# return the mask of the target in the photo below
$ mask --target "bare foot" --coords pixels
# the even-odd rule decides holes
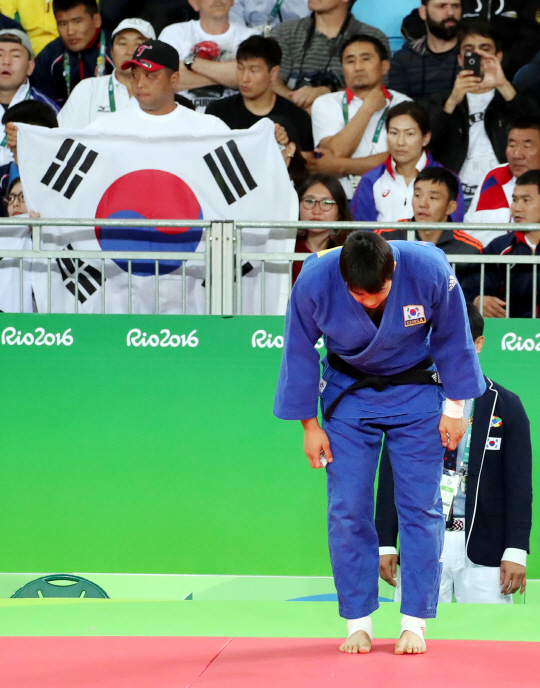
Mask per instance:
[[[401,655],[402,654],[418,654],[426,652],[426,646],[419,635],[411,631],[404,631],[403,633],[397,642],[395,648],[395,654]]]
[[[371,648],[371,640],[366,632],[359,630],[354,633],[346,640],[343,643],[340,647],[340,651],[348,653],[360,653],[364,654],[370,652]]]

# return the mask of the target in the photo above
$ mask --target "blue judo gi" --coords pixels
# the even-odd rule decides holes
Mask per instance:
[[[325,359],[320,380],[320,360],[314,345],[323,334],[326,347],[363,372],[372,375],[390,375],[407,370],[432,354],[442,386],[415,384],[389,386],[380,392],[372,388],[358,389],[343,398],[329,421],[323,421],[334,459],[327,467],[329,551],[338,595],[340,616],[349,619],[364,617],[378,608],[378,540],[374,524],[374,483],[383,434],[387,440],[395,481],[395,502],[398,510],[401,547],[402,613],[421,618],[433,618],[436,614],[444,533],[440,487],[444,453],[438,428],[445,395],[454,400],[480,397],[486,387],[472,339],[462,291],[443,252],[430,243],[389,241],[397,265],[379,328],[370,319],[363,306],[352,298],[339,271],[340,248],[312,255],[306,261],[292,292],[286,319],[284,350],[274,407],[275,416],[289,421],[317,417],[319,396],[322,410],[356,380],[330,367]]]

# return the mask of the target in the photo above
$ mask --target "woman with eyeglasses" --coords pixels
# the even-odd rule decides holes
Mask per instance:
[[[420,105],[413,101],[406,101],[396,105],[389,110],[386,121],[388,156],[387,160],[364,175],[357,187],[351,202],[351,209],[354,220],[361,221],[395,222],[413,219],[412,201],[415,177],[426,167],[442,167],[432,157],[427,148],[431,138],[431,132],[428,112]],[[453,222],[463,222],[463,192],[458,178],[459,188],[456,211],[451,215]]]
[[[5,257],[0,260],[0,312],[33,312],[30,266],[30,259],[23,259],[21,276],[21,259]],[[21,225],[12,226],[2,225],[0,220],[0,248],[7,250],[30,250],[32,246],[31,233],[24,219],[30,217],[39,217],[39,213],[29,213],[26,206],[20,179],[16,178],[10,183],[7,193],[3,199],[7,212],[8,217],[21,217]],[[21,283],[22,285],[22,302],[21,299]]]
[[[300,210],[299,217],[300,221],[319,222],[329,222],[350,221],[352,218],[349,204],[342,186],[338,179],[332,176],[324,174],[316,174],[308,177],[298,188],[298,194],[300,201]],[[346,234],[338,229],[317,228],[315,223],[312,229],[298,231],[295,248],[295,252],[302,253],[313,253],[342,245]],[[303,265],[302,261],[294,261],[292,275],[294,284]]]

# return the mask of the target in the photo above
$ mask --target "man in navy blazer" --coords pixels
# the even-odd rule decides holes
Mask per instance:
[[[519,397],[486,377],[487,388],[484,394],[475,400],[470,435],[470,449],[465,478],[461,480],[447,523],[443,554],[443,571],[438,602],[451,602],[454,596],[457,602],[482,603],[511,603],[513,593],[520,589],[522,595],[526,585],[526,557],[528,552],[532,515],[532,456],[529,421]],[[401,596],[400,583],[396,581],[398,558],[397,552],[398,520],[394,500],[394,482],[388,453],[383,446],[380,468],[375,520],[380,546],[380,577],[396,588],[396,602]],[[484,322],[476,306],[468,304],[469,321],[477,352],[482,351]],[[453,468],[458,474],[467,451],[455,451]],[[447,451],[444,464],[447,469],[452,458]],[[467,434],[461,442],[466,443]]]

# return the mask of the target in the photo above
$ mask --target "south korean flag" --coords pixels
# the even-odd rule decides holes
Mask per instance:
[[[42,248],[63,251],[66,256],[52,262],[51,312],[100,313],[103,299],[107,313],[128,313],[128,282],[132,285],[132,313],[154,313],[158,300],[160,314],[181,314],[185,300],[187,313],[205,313],[206,290],[204,261],[198,258],[206,249],[205,230],[189,225],[190,220],[290,221],[296,196],[274,136],[274,124],[263,119],[248,130],[187,136],[139,138],[135,136],[106,134],[90,130],[75,131],[20,125],[18,139],[19,166],[27,205],[46,218],[61,218],[186,220],[186,227],[142,227],[114,228],[102,222],[93,227],[45,227],[42,232]],[[244,252],[294,252],[294,230],[244,230]],[[270,262],[265,275],[266,314],[285,313],[288,294],[288,265]],[[252,264],[242,274],[244,314],[261,312],[261,267],[254,261],[243,261]],[[156,261],[132,258],[131,273],[127,259],[72,259],[71,250],[108,251],[150,251],[163,253],[158,266],[159,286],[156,293]],[[32,268],[32,282],[39,311],[47,311],[47,261],[34,260]],[[171,251],[194,254],[191,260],[166,259]],[[186,275],[186,294],[183,290],[183,269]]]

